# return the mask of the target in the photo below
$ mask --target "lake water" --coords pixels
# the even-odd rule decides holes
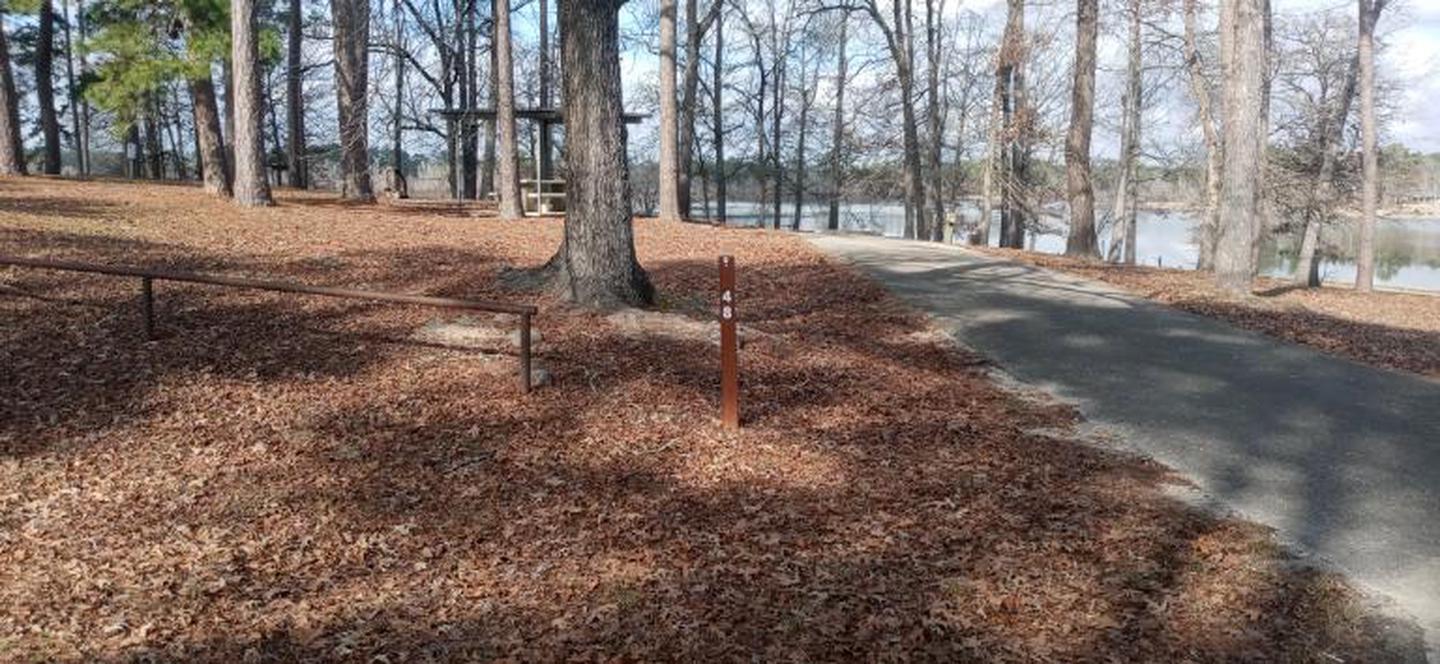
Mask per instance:
[[[1376,281],[1379,286],[1440,292],[1440,219],[1401,220],[1382,219],[1376,233]],[[1144,264],[1194,269],[1199,254],[1193,235],[1199,216],[1193,212],[1166,212],[1142,211],[1138,216],[1137,259]],[[892,203],[852,203],[841,207],[842,229],[900,238],[904,229],[903,207]],[[1322,242],[1326,249],[1321,271],[1323,280],[1336,283],[1354,282],[1356,234],[1354,223],[1344,222],[1323,229]],[[1262,248],[1260,269],[1264,275],[1286,277],[1294,274],[1296,239],[1267,237]],[[1047,220],[1053,227],[1026,240],[1034,251],[1061,254],[1065,247],[1064,223],[1054,218]],[[755,203],[731,202],[727,207],[731,225],[754,226],[770,222],[769,210],[760,210]],[[825,204],[806,205],[802,212],[801,231],[824,230],[829,215]],[[964,203],[958,209],[968,219],[978,218],[979,212],[973,203]],[[783,205],[782,224],[787,228],[793,214],[793,203]],[[990,245],[997,244],[998,223],[992,224]],[[1108,242],[1108,230],[1101,232],[1102,253]]]

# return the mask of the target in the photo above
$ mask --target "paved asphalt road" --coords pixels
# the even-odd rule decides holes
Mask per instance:
[[[1208,496],[1254,520],[1276,527],[1282,540],[1329,561],[1361,583],[1392,598],[1424,628],[1433,660],[1440,640],[1440,381],[1363,366],[1138,299],[1098,283],[935,244],[846,236],[816,236],[818,247],[863,269],[913,305],[931,314],[939,325],[1019,379],[1077,404],[1088,420],[1118,434],[1127,444],[1193,479]]]

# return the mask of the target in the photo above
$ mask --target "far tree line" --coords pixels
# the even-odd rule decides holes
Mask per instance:
[[[951,229],[986,243],[996,222],[1000,247],[1024,248],[1028,234],[1048,228],[1049,200],[1064,201],[1068,255],[1134,264],[1140,189],[1158,171],[1191,172],[1188,155],[1168,154],[1147,134],[1147,113],[1170,85],[1180,89],[1201,135],[1199,266],[1230,291],[1245,292],[1257,272],[1261,233],[1288,234],[1299,239],[1298,283],[1319,285],[1320,231],[1338,219],[1353,181],[1361,208],[1358,289],[1372,288],[1379,175],[1375,28],[1387,0],[1355,0],[1347,20],[1334,10],[1276,18],[1268,0],[1075,0],[1057,4],[1007,0],[1000,24],[937,0],[806,0],[749,3],[743,0],[658,0],[659,109],[658,212],[663,219],[692,217],[697,155],[708,215],[711,179],[715,181],[718,216],[725,215],[726,155],[743,135],[755,136],[743,169],[759,185],[756,197],[770,207],[770,226],[798,228],[805,195],[816,190],[830,205],[830,228],[835,229],[845,192],[877,164],[858,152],[881,153],[905,210],[905,237],[941,241]],[[1097,45],[1102,26],[1126,47],[1115,113],[1109,119],[1119,136],[1119,157],[1104,166],[1111,202],[1100,215],[1091,145],[1097,122]],[[708,87],[700,72],[707,33],[713,33],[711,123],[697,123],[695,89]],[[828,88],[834,118],[828,151],[815,148],[817,88]],[[978,214],[967,219],[953,208],[968,191],[976,194]],[[1052,34],[1056,16],[1071,18],[1074,31],[1061,39]],[[742,45],[734,48],[719,35],[728,24],[739,25]],[[707,129],[715,144],[707,151],[695,145],[696,134]],[[808,167],[825,169],[819,187],[807,183]],[[1037,29],[1026,25],[1038,11],[1050,20]],[[875,126],[866,146],[855,124]],[[866,72],[862,78],[852,71],[857,49]],[[846,108],[849,94],[859,94],[864,108]],[[793,217],[782,210],[785,195],[793,196]],[[1109,232],[1108,252],[1100,256],[1102,232]],[[827,82],[815,60],[829,60]],[[821,157],[807,159],[807,138]],[[1059,46],[1073,44],[1068,59]]]
[[[774,227],[797,227],[808,194],[829,206],[828,226],[837,228],[847,191],[893,196],[905,203],[907,237],[943,241],[951,231],[984,243],[994,218],[1001,246],[1020,247],[1055,216],[1047,201],[1066,202],[1069,254],[1133,264],[1140,193],[1160,173],[1198,172],[1203,210],[1198,238],[1200,265],[1228,287],[1241,291],[1256,271],[1259,235],[1284,232],[1299,239],[1302,283],[1317,283],[1323,231],[1352,196],[1362,204],[1359,284],[1363,290],[1373,281],[1373,242],[1379,174],[1374,32],[1386,0],[1358,0],[1347,21],[1331,12],[1277,20],[1266,0],[1089,0],[1043,5],[1007,0],[998,22],[938,0],[636,0],[611,3],[629,13],[617,39],[632,53],[649,49],[660,65],[657,88],[642,90],[632,105],[658,99],[657,208],[662,218],[724,217],[735,179],[752,184]],[[333,186],[346,200],[371,201],[377,184],[402,197],[427,145],[439,145],[449,188],[467,199],[493,195],[503,217],[519,217],[523,154],[547,161],[573,141],[516,126],[516,107],[555,105],[557,26],[549,19],[562,0],[162,0],[10,0],[11,35],[0,34],[0,171],[59,173],[67,145],[76,172],[91,173],[96,130],[122,141],[127,171],[137,176],[199,178],[208,190],[244,205],[269,205],[271,182],[313,187],[318,136],[337,163]],[[1171,85],[1184,95],[1202,140],[1197,169],[1187,155],[1155,149],[1146,115]],[[1102,32],[1124,41],[1126,53],[1116,100],[1097,84],[1097,43]],[[1119,158],[1092,162],[1092,137],[1098,125],[1119,134]],[[448,124],[432,111],[485,108],[496,112],[480,124]],[[1074,31],[1058,36],[1032,25],[1038,12],[1072,18]],[[959,202],[973,195],[979,214],[966,214]],[[29,73],[30,90],[18,91],[16,72]],[[20,44],[25,62],[13,60],[11,40]],[[35,117],[20,117],[31,93]]]

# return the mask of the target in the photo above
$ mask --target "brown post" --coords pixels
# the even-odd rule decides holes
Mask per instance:
[[[739,408],[738,344],[737,338],[736,285],[735,262],[733,256],[723,256],[719,258],[720,278],[720,303],[721,355],[722,377],[721,414],[722,424],[728,429],[736,429],[740,427]]]
[[[520,380],[522,392],[528,394],[532,388],[531,361],[531,316],[527,313],[520,316],[521,323],[520,332]]]
[[[145,339],[154,341],[156,337],[154,326],[153,307],[153,289],[151,277],[142,277],[142,309]]]

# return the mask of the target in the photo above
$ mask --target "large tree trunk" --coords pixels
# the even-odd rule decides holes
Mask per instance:
[[[229,197],[232,193],[230,176],[225,158],[225,151],[219,111],[212,79],[208,73],[190,80],[190,85],[199,159],[205,191],[214,195]]]
[[[840,27],[838,47],[837,70],[835,82],[835,114],[832,127],[832,139],[830,160],[831,184],[827,229],[837,232],[840,228],[840,209],[843,195],[844,179],[844,162],[845,124],[844,94],[848,79],[848,57],[847,52],[848,40],[849,10],[840,13]]]
[[[368,140],[368,57],[370,10],[368,0],[332,0],[336,81],[339,124],[341,198],[348,201],[371,202],[374,198],[369,165]]]
[[[943,17],[935,0],[926,0],[926,42],[928,71],[927,88],[927,110],[928,122],[927,169],[930,204],[930,239],[935,242],[944,239],[946,223],[944,200],[944,175],[942,166],[943,122],[940,99],[940,71],[942,67],[942,53]]]
[[[677,13],[676,0],[660,0],[659,129],[659,156],[658,171],[659,219],[666,221],[675,221],[680,218],[678,194],[678,135],[676,69],[676,33]]]
[[[498,102],[496,112],[498,128],[499,217],[510,221],[524,216],[520,187],[515,112],[509,0],[493,0],[494,16],[494,40]]]
[[[1205,205],[1201,223],[1198,230],[1199,250],[1198,270],[1212,270],[1214,266],[1215,243],[1218,231],[1222,179],[1223,149],[1220,132],[1211,101],[1211,86],[1200,58],[1197,40],[1197,0],[1185,0],[1183,9],[1184,17],[1184,31],[1183,46],[1191,94],[1197,109],[1197,120],[1201,126],[1206,152]]]
[[[1223,0],[1221,38],[1225,74],[1224,100],[1225,155],[1222,176],[1222,195],[1215,261],[1216,282],[1222,288],[1236,295],[1246,295],[1250,292],[1252,277],[1254,226],[1259,209],[1258,170],[1261,166],[1263,137],[1264,33],[1263,0]]]
[[[1360,116],[1362,139],[1362,177],[1361,200],[1362,214],[1360,222],[1356,265],[1357,271],[1355,287],[1358,292],[1368,292],[1374,289],[1374,245],[1377,222],[1379,189],[1377,122],[1375,104],[1375,27],[1387,0],[1357,0],[1359,19],[1359,40],[1358,45]]]
[[[1130,0],[1128,8],[1129,39],[1126,84],[1123,102],[1120,159],[1112,215],[1111,239],[1107,257],[1109,261],[1132,265],[1137,263],[1139,157],[1142,127],[1143,95],[1143,73],[1142,60],[1143,48],[1141,0]]]
[[[3,29],[3,24],[0,24],[0,175],[23,175],[27,172],[19,114],[19,100],[10,63],[8,40]],[[3,12],[0,12],[0,21],[3,21]]]
[[[650,304],[655,291],[635,255],[621,85],[618,13],[620,0],[592,0],[585,2],[566,1],[559,5],[564,91],[563,99],[567,133],[567,212],[563,244],[550,263],[556,289],[571,301],[585,306],[604,307]]]
[[[232,72],[235,95],[232,100],[235,128],[233,144],[235,166],[233,192],[235,202],[246,207],[268,206],[273,204],[266,172],[262,122],[263,116],[255,0],[232,0]]]
[[[291,187],[302,189],[309,187],[303,80],[303,33],[302,0],[290,0],[287,34],[287,136],[288,182]]]
[[[43,139],[43,173],[56,176],[61,173],[62,161],[60,127],[55,107],[53,55],[54,49],[54,9],[53,0],[39,0],[35,54],[35,86],[41,132]]]
[[[1098,37],[1098,0],[1077,0],[1077,30],[1071,119],[1066,145],[1067,179],[1070,213],[1069,233],[1067,241],[1066,255],[1087,258],[1099,258],[1095,225],[1094,194],[1091,180],[1090,151],[1093,128],[1095,77],[1096,73],[1096,45]]]
[[[714,176],[716,185],[716,217],[722,223],[726,222],[727,183],[724,147],[726,131],[724,125],[723,94],[724,64],[724,15],[717,15],[715,26],[716,34],[712,76],[713,147],[715,154]]]

